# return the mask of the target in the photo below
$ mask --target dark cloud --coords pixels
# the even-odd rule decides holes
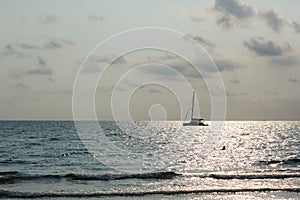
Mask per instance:
[[[53,74],[53,73],[52,69],[48,68],[47,65],[46,61],[40,57],[38,57],[37,60],[37,65],[38,65],[36,69],[29,70],[28,69],[27,74],[35,75],[39,75],[48,76]]]
[[[101,71],[101,69],[105,66],[101,66],[95,63],[86,63],[85,62],[84,67],[81,72],[84,74],[85,73],[89,74],[93,74]]]
[[[156,58],[153,58],[149,57],[148,63],[158,63],[167,66],[164,66],[158,67],[157,64],[152,64],[157,67],[154,67],[150,66],[144,69],[145,74],[146,73],[150,73],[159,76],[158,79],[168,76],[168,77],[172,77],[172,80],[178,80],[178,74],[182,74],[184,76],[189,76],[191,67],[190,64],[183,59],[175,55],[171,54],[167,54],[167,55]],[[146,64],[147,63],[141,62],[137,62],[139,63],[135,63],[135,66]]]
[[[5,47],[3,55],[6,56],[10,56],[23,57],[24,55],[23,53],[17,50],[10,44],[9,44]]]
[[[298,83],[300,81],[298,80],[293,78],[289,78],[289,81],[292,83]]]
[[[115,64],[125,64],[126,62],[125,58],[122,56],[118,58],[112,63]]]
[[[122,64],[126,63],[126,61],[123,56],[121,56],[116,59],[115,58],[115,56],[100,56],[93,55],[89,56],[88,60],[89,62],[100,63],[105,63],[109,64],[114,58],[116,60],[114,60],[113,64]]]
[[[28,57],[32,57],[32,55],[25,52],[24,54],[21,50],[42,50],[44,49],[49,50],[61,48],[69,46],[74,46],[75,44],[75,43],[69,40],[63,39],[53,39],[43,43],[45,44],[41,46],[33,44],[23,43],[14,45],[10,44],[6,45],[5,49],[4,47],[3,55],[5,56]]]
[[[163,68],[162,74],[164,75],[168,75],[175,76],[178,74],[175,72],[177,71],[178,73],[189,76],[190,74],[195,75],[195,73],[191,73],[192,65],[185,60],[175,55],[168,55],[163,58],[160,58],[159,63],[166,65],[175,70],[175,71],[172,70],[167,68]]]
[[[87,60],[88,62],[99,63],[109,63],[111,61],[111,57],[105,56],[100,56],[93,55],[89,56]]]
[[[275,32],[280,32],[283,27],[284,27],[285,21],[285,20],[280,17],[274,10],[262,10],[260,11],[259,12],[259,16],[263,18],[266,22],[268,26],[272,28]]]
[[[229,29],[233,28],[234,24],[234,20],[230,15],[226,14],[224,14],[224,15],[218,18],[216,22],[218,25],[223,26],[221,27],[225,29]]]
[[[36,58],[38,59],[38,65],[41,66],[47,66],[47,64],[45,60],[40,57]]]
[[[71,89],[63,89],[53,88],[55,89],[47,90],[40,90],[35,92],[39,94],[54,95],[72,95],[73,90]]]
[[[40,48],[38,46],[24,43],[23,43],[19,45],[22,49],[26,49],[31,50]]]
[[[54,40],[50,40],[45,43],[44,46],[45,49],[53,49],[62,48],[66,46],[72,46],[76,45],[72,42],[68,40],[62,39],[63,40],[56,39],[52,39]]]
[[[177,59],[180,57],[174,54],[166,54],[168,55],[159,57],[159,60],[161,61],[170,60]],[[150,57],[149,59],[153,62]]]
[[[222,58],[215,58],[214,61],[220,71],[232,71],[237,68],[238,68],[240,67],[236,67],[238,66],[230,60]]]
[[[228,14],[233,16],[237,18],[238,19],[245,19],[251,17],[255,14],[254,9],[250,6],[241,2],[242,1],[234,0],[215,0],[215,3],[213,9],[221,12],[225,14]]]
[[[190,17],[191,21],[197,22],[201,22],[205,20],[205,18],[204,17],[192,16]]]
[[[162,76],[175,76],[177,75],[176,71],[173,70],[166,67],[152,67],[150,66],[148,67],[144,70],[148,73],[149,73]],[[170,68],[173,68],[171,65]]]
[[[292,22],[292,26],[294,30],[298,33],[300,33],[300,24],[296,22]]]
[[[85,61],[84,67],[82,72],[85,73],[95,73],[99,72],[102,68],[107,66],[116,56],[102,56],[90,55]],[[126,62],[125,58],[122,56],[121,56],[115,60],[113,61],[115,62],[111,63],[112,65],[115,64],[119,65],[120,64],[125,64]]]
[[[215,47],[215,44],[207,39],[206,39],[199,35],[195,35],[189,34],[187,35],[192,38],[196,41],[203,45],[211,48]]]
[[[216,57],[218,58],[214,58],[214,63],[210,62],[211,61],[203,62],[200,60],[196,62],[198,66],[200,66],[202,76],[209,77],[210,72],[211,73],[215,73],[221,71],[232,71],[236,69],[240,68],[238,64],[228,59],[220,57]],[[175,70],[179,73],[187,77],[199,78],[200,75],[198,73],[194,67],[188,62],[181,58],[177,56],[171,55],[167,55],[166,57],[160,58],[159,63],[169,66]],[[154,73],[160,75],[165,75],[174,76],[178,73],[173,72],[170,70],[166,69],[162,69],[162,70],[154,68],[152,72],[152,69],[148,69],[150,73]]]
[[[88,16],[88,19],[93,22],[96,23],[100,23],[104,21],[105,21],[105,17],[96,15],[92,15]]]
[[[277,57],[270,60],[270,64],[277,66],[294,66],[299,64],[300,62],[300,61],[297,57],[293,56],[279,56],[281,57]]]
[[[53,15],[52,15],[48,14],[50,15],[46,15],[40,16],[38,17],[38,21],[42,24],[47,25],[52,24],[58,21],[57,17]]]
[[[27,73],[28,74],[35,75],[39,75],[48,76],[53,74],[53,71],[51,69],[44,67],[42,68],[37,68],[32,70],[28,70]]]
[[[56,41],[47,41],[49,42],[45,43],[44,47],[47,49],[61,48],[62,46],[62,44],[60,42]]]
[[[75,43],[69,40],[64,39],[60,40],[65,44],[67,44],[71,46],[75,46]]]
[[[251,51],[256,53],[257,55],[262,56],[279,56],[284,54],[292,50],[292,49],[289,45],[285,46],[287,47],[281,46],[275,41],[273,41],[267,40],[261,37],[253,37],[249,39],[244,41],[243,44],[243,45]]]
[[[226,29],[232,28],[235,22],[236,21],[240,21],[248,19],[256,14],[252,7],[237,0],[215,0],[214,7],[213,5],[213,10],[219,12],[221,15],[216,22],[219,25]]]

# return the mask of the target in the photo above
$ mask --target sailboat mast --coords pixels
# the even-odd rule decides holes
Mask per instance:
[[[193,118],[194,108],[194,103],[195,91],[193,91],[192,103],[191,112],[191,118]]]

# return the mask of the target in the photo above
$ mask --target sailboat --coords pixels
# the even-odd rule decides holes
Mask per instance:
[[[195,95],[195,91],[193,91],[192,103],[191,110],[191,118],[190,122],[185,122],[184,121],[183,126],[207,126],[209,125],[204,123],[204,119],[198,118],[194,118],[194,105]]]

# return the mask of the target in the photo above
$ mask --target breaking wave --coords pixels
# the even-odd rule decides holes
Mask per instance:
[[[58,198],[64,197],[75,198],[102,197],[113,196],[135,196],[158,195],[176,195],[180,194],[203,193],[221,193],[244,192],[261,192],[280,191],[293,192],[300,193],[300,188],[240,188],[242,189],[236,188],[228,188],[224,189],[220,188],[221,189],[205,189],[183,190],[161,190],[139,191],[100,191],[90,192],[86,191],[76,192],[68,192],[64,191],[52,192],[28,192],[14,191],[0,190],[0,198],[43,198],[47,197]]]
[[[300,172],[286,173],[258,173],[236,174],[218,174],[214,173],[198,174],[194,174],[192,173],[188,174],[180,173],[169,171],[158,172],[142,173],[111,173],[89,174],[84,173],[82,174],[78,173],[78,174],[73,173],[60,175],[61,174],[28,174],[22,173],[15,171],[9,171],[5,172],[0,172],[0,184],[11,184],[15,183],[19,181],[42,180],[63,180],[67,181],[78,180],[83,180],[87,181],[91,180],[108,181],[130,179],[172,179],[178,177],[191,177],[208,178],[228,180],[229,179],[275,179],[296,178],[300,178]]]

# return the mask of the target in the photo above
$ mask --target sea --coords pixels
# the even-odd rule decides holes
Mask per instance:
[[[183,126],[181,121],[136,122],[130,125],[126,125],[111,121],[102,121],[96,122],[82,121],[79,126],[73,121],[0,121],[0,199],[7,199],[300,199],[300,121],[225,121],[217,137],[210,138],[211,130],[210,126]],[[209,151],[204,152],[203,147],[210,147]],[[78,130],[85,126],[84,131]]]

